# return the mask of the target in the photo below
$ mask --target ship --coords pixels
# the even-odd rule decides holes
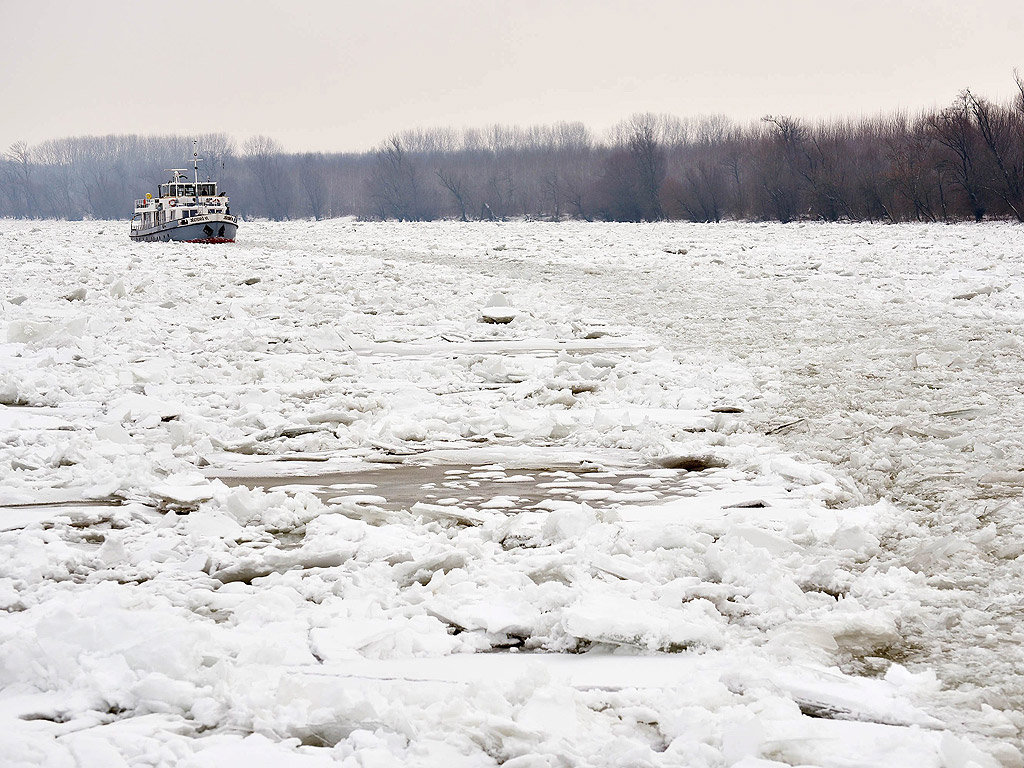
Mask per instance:
[[[199,182],[199,160],[197,142],[193,143],[194,180],[189,180],[186,169],[165,169],[172,174],[168,182],[158,185],[157,196],[147,193],[145,197],[134,201],[135,207],[131,222],[130,238],[135,241],[181,241],[195,243],[225,243],[234,242],[238,224],[237,218],[230,214],[229,198],[219,190],[216,181]]]

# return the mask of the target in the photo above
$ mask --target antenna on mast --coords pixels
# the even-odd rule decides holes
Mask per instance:
[[[198,140],[196,139],[193,140],[194,147],[193,158],[194,164],[195,182],[197,186],[196,192],[198,193],[199,176],[198,178],[198,163],[202,158],[198,158],[198,148],[197,150]]]

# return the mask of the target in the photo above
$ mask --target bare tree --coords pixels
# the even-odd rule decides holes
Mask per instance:
[[[74,154],[72,142],[68,140],[50,140],[37,147],[36,156],[47,174],[48,178],[43,188],[51,215],[57,218],[71,219],[80,218],[80,213],[74,199]]]
[[[310,214],[317,220],[324,218],[327,214],[328,208],[328,182],[326,165],[322,153],[305,153],[298,158],[298,179]]]
[[[981,221],[988,208],[984,186],[978,170],[979,142],[979,134],[973,123],[970,108],[970,100],[966,92],[962,92],[957,98],[954,103],[929,119],[929,124],[937,141],[949,150],[950,157],[945,163],[955,182],[961,189],[967,198],[970,209],[976,221]]]
[[[666,159],[664,150],[660,144],[657,127],[657,119],[648,113],[633,116],[629,122],[627,142],[629,153],[635,165],[638,179],[639,191],[645,219],[658,220],[665,218],[660,197],[660,190],[666,174]]]
[[[370,193],[383,218],[396,218],[401,221],[421,219],[420,202],[420,184],[416,164],[409,154],[401,137],[394,134],[382,144],[374,153],[373,170],[370,177]]]
[[[37,208],[36,196],[32,177],[33,171],[32,150],[26,142],[19,141],[11,145],[4,157],[8,162],[8,180],[13,190],[21,199],[26,216],[35,216]]]
[[[285,218],[288,210],[288,194],[286,178],[281,157],[283,150],[279,142],[268,136],[258,135],[249,138],[243,145],[243,155],[245,163],[255,181],[262,198],[262,205],[256,208],[257,212],[275,219]]]
[[[964,92],[965,101],[983,142],[995,166],[995,172],[985,186],[1003,201],[1018,221],[1024,221],[1024,123],[1019,112],[999,108],[985,99],[976,97],[969,89]],[[1018,76],[1017,83],[1024,95],[1024,89]]]
[[[801,213],[801,193],[798,169],[803,151],[803,144],[807,137],[807,128],[798,120],[785,116],[779,117],[768,115],[761,119],[768,127],[767,135],[760,142],[756,162],[762,205],[762,215],[784,222],[792,221]]]
[[[436,174],[442,185],[452,196],[458,205],[460,214],[460,221],[468,221],[467,212],[467,203],[465,189],[466,185],[464,180],[461,176],[449,171],[447,172],[441,169],[437,169]]]

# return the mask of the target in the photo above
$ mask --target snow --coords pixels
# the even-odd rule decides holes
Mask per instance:
[[[0,752],[8,765],[536,766],[1021,766],[1024,640],[1019,628],[1024,394],[1019,387],[1024,251],[1018,226],[841,225],[247,222],[234,245],[132,244],[115,222],[0,222],[0,640]]]

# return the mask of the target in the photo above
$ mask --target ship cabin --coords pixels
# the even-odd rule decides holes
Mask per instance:
[[[159,198],[176,197],[196,197],[198,188],[198,196],[203,197],[214,197],[218,195],[217,186],[217,182],[200,182],[198,185],[193,183],[171,182],[159,185]]]

